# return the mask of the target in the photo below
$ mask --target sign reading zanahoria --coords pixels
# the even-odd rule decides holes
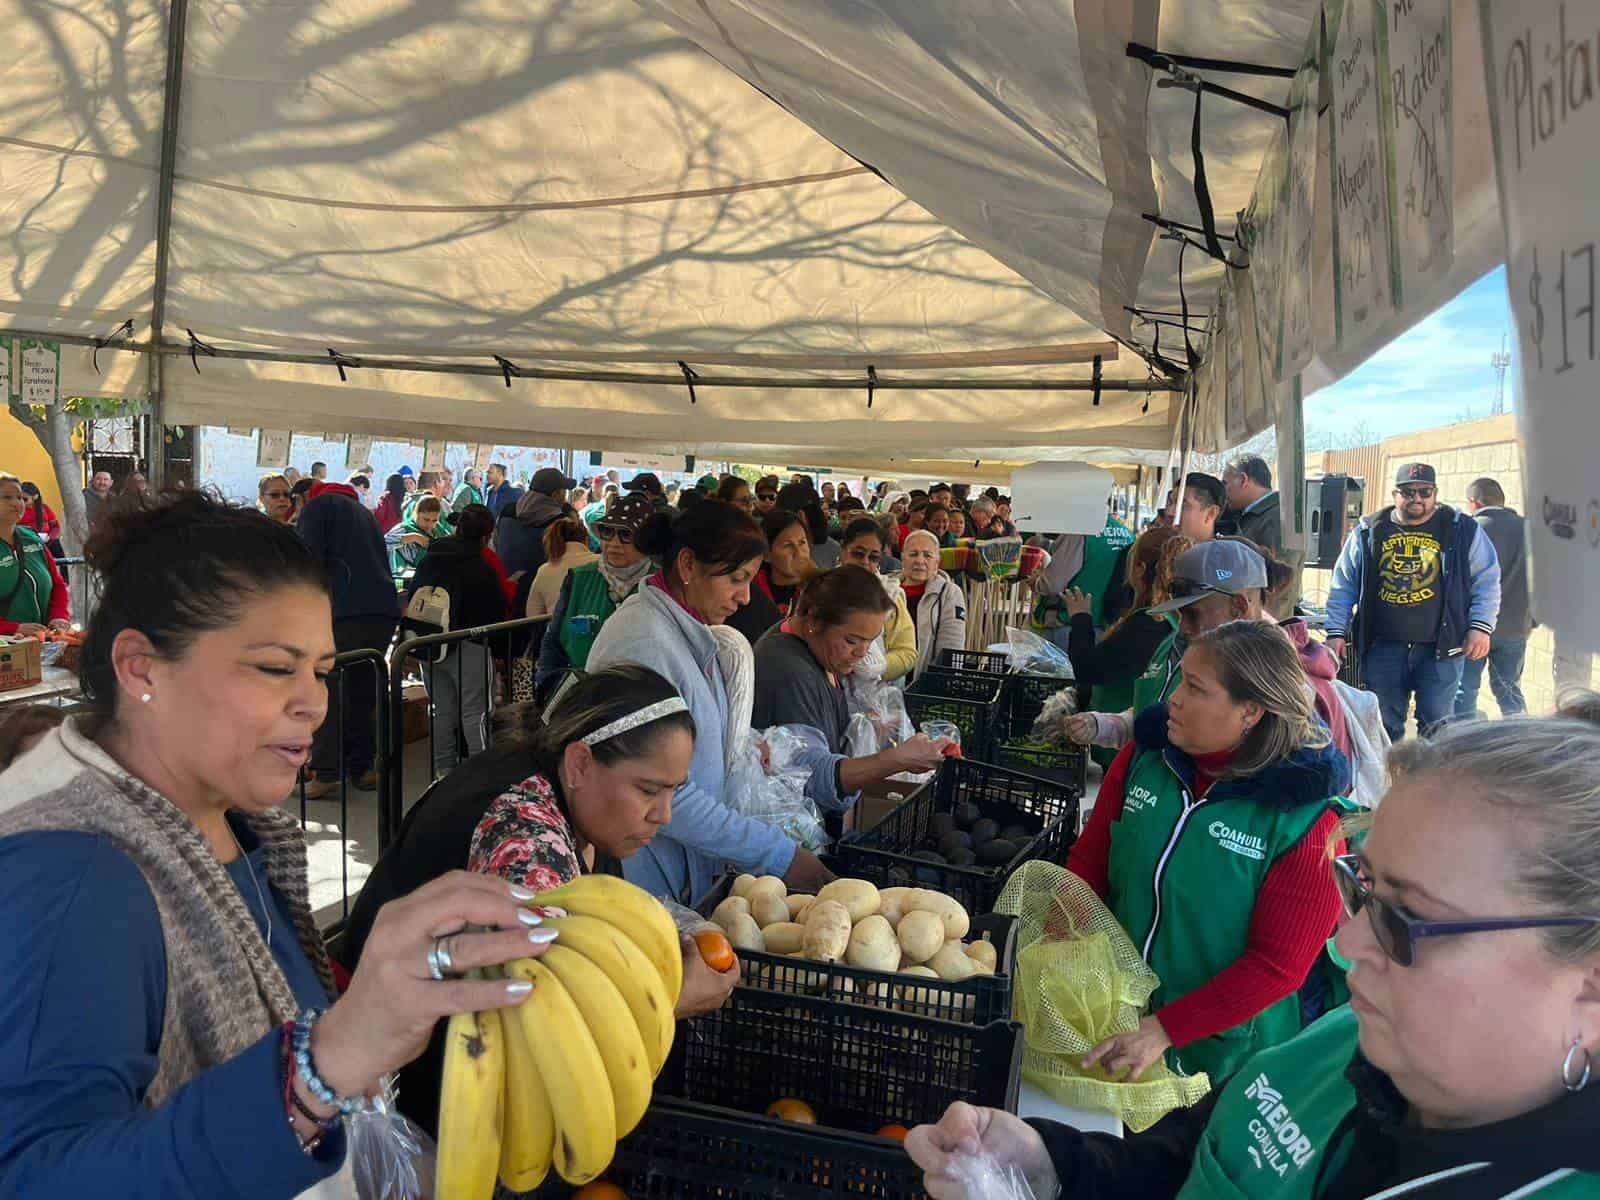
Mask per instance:
[[[1575,645],[1600,650],[1600,623],[1586,606],[1600,585],[1600,349],[1596,313],[1600,219],[1600,23],[1591,0],[1480,0],[1486,77],[1507,246],[1507,282],[1517,329],[1516,347],[1521,385],[1517,414],[1525,449],[1526,503],[1534,565],[1535,614]]]

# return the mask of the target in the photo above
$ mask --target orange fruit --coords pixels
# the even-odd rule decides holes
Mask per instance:
[[[574,1193],[574,1200],[628,1200],[627,1194],[616,1184],[607,1179],[599,1179],[586,1184]]]
[[[765,1115],[796,1123],[817,1124],[816,1113],[809,1104],[794,1098],[786,1097],[773,1102],[767,1109]]]
[[[897,1141],[904,1142],[910,1131],[905,1126],[897,1123],[883,1125],[877,1132],[877,1136],[889,1138]]]
[[[737,961],[735,953],[725,934],[716,929],[702,929],[693,936],[703,961],[715,971],[721,973],[732,969]]]

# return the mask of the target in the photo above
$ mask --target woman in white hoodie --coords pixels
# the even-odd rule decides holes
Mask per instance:
[[[965,649],[966,601],[962,588],[940,569],[939,539],[925,530],[917,530],[907,536],[901,549],[902,561],[901,587],[910,613],[915,621],[918,656],[912,679],[938,663],[943,649]]]

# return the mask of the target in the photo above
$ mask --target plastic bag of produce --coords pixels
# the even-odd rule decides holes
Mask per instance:
[[[965,1200],[1036,1200],[1035,1194],[1025,1176],[1013,1165],[1001,1167],[989,1153],[981,1150],[976,1153],[957,1152],[949,1156],[945,1170],[960,1184]]]
[[[817,806],[806,793],[817,757],[829,753],[823,733],[809,726],[791,725],[750,732],[730,768],[725,793],[729,805],[740,813],[778,828],[801,845],[814,850],[825,849],[829,843]]]
[[[1033,632],[1008,626],[1006,633],[1010,648],[1011,668],[1019,673],[1057,676],[1070,681],[1074,675],[1070,660],[1064,650]]]
[[[1133,1132],[1143,1132],[1171,1110],[1192,1105],[1210,1091],[1207,1075],[1182,1076],[1159,1061],[1137,1079],[1118,1083],[1102,1068],[1082,1069],[1082,1059],[1107,1037],[1134,1030],[1159,982],[1108,908],[1082,879],[1058,865],[1037,861],[1025,863],[1008,882],[994,910],[1017,918],[1013,1016],[1024,1026],[1023,1076],[1065,1105],[1114,1112]]]
[[[434,1150],[431,1140],[395,1108],[396,1094],[395,1076],[384,1077],[379,1094],[371,1099],[367,1107],[347,1120],[347,1149],[357,1194],[361,1200],[420,1200],[430,1194],[431,1188],[423,1188],[422,1179],[433,1179],[432,1159]]]

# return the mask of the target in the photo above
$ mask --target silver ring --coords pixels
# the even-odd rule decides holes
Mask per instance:
[[[445,943],[449,939],[447,935],[435,938],[427,953],[427,959],[430,975],[434,981],[444,981],[455,973],[455,966],[449,950]]]

